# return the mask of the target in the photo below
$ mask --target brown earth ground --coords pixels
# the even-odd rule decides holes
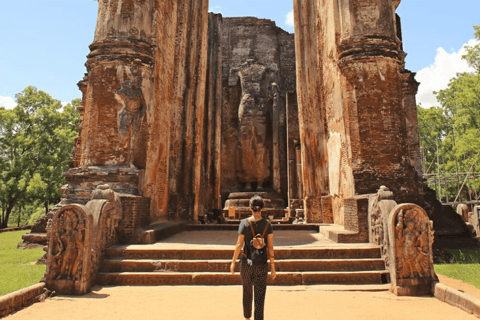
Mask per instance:
[[[241,286],[162,286],[158,287],[95,287],[93,292],[82,297],[55,297],[34,305],[7,317],[8,320],[25,319],[47,319],[51,320],[62,319],[97,319],[101,320],[114,319],[186,319],[190,320],[201,319],[242,319]],[[327,319],[365,319],[372,320],[383,319],[396,320],[415,319],[430,320],[453,319],[457,320],[476,319],[476,317],[431,297],[398,297],[387,291],[371,292],[331,291],[334,286],[316,286],[278,287],[270,286],[267,291],[265,319],[287,320],[296,319],[308,320]],[[449,280],[441,276],[441,281],[448,285],[452,285]],[[464,292],[470,293],[467,285]],[[345,286],[339,286],[335,289],[341,289]]]
[[[186,319],[190,320],[203,319],[242,319],[241,286],[170,286],[148,287],[103,287],[97,286],[90,294],[80,297],[71,297],[61,296],[52,298],[42,303],[38,303],[6,318],[10,320],[23,319],[46,319],[50,320],[63,319],[97,319],[101,320],[114,319]],[[353,286],[306,286],[288,287],[270,286],[267,291],[265,319],[285,320],[344,319],[392,320],[419,319],[423,320],[464,319],[477,319],[476,317],[431,297],[397,297],[387,291],[370,292],[350,291]],[[157,243],[152,247],[192,248],[208,246],[215,247],[232,248],[236,238],[236,231],[208,232],[186,232],[172,237],[162,243]],[[332,242],[319,233],[282,231],[275,233],[275,247],[318,247],[331,246]],[[480,291],[473,286],[460,281],[439,275],[440,282],[480,299]],[[356,290],[364,290],[366,286],[357,286]],[[376,288],[385,290],[385,285]]]

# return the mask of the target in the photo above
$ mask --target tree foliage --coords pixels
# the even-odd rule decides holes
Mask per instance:
[[[480,72],[480,25],[477,26],[474,26],[475,32],[474,34],[476,39],[478,42],[477,44],[471,47],[470,46],[466,46],[467,52],[462,58],[466,60],[469,66],[473,67],[478,75]]]
[[[7,227],[9,218],[14,209],[24,208],[33,204],[42,204],[48,210],[49,205],[61,198],[60,187],[66,182],[62,174],[68,166],[68,161],[72,150],[73,140],[78,134],[76,130],[79,122],[79,117],[75,107],[81,102],[77,99],[62,108],[60,101],[54,99],[48,94],[34,87],[30,86],[16,95],[17,105],[13,110],[0,109],[0,204],[1,208],[0,227]]]
[[[480,172],[480,44],[468,48],[468,53],[462,57],[476,70],[471,73],[461,73],[451,80],[447,88],[436,93],[437,99],[442,106],[428,109],[418,108],[419,132],[422,149],[424,153],[426,174],[431,174],[439,172],[446,174],[444,180],[429,180],[431,187],[441,194],[444,201],[454,201],[465,179],[465,175],[456,178],[456,173]],[[468,179],[462,192],[463,200],[473,200],[472,195],[477,199],[480,195],[480,178]],[[475,36],[480,41],[480,25],[475,27]]]

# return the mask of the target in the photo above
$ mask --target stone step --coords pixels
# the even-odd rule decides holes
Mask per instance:
[[[239,274],[209,272],[197,273],[173,272],[113,272],[109,273],[101,272],[97,276],[97,284],[102,285],[119,285],[142,286],[171,285],[241,285],[241,280]],[[275,280],[268,279],[269,285],[283,285],[287,286],[302,285],[331,284],[352,284],[356,285],[363,284],[380,284],[388,282],[388,271],[382,271],[333,272],[329,271],[321,272],[315,271],[309,272],[278,272]]]
[[[360,243],[365,242],[365,239],[362,239],[361,234],[353,231],[345,230],[344,226],[340,225],[322,225],[319,232],[327,238],[337,243]]]
[[[186,225],[186,231],[238,231],[240,221],[237,221],[234,223],[227,220],[227,224],[190,224]],[[282,230],[289,231],[314,231],[319,232],[320,224],[291,224],[286,222],[276,221],[274,220],[272,224],[274,231]]]
[[[166,239],[174,235],[185,231],[186,227],[185,223],[177,222],[164,222],[150,225],[144,228],[136,230],[134,237],[133,242],[139,244],[152,244]]]
[[[43,244],[47,244],[48,240],[47,234],[45,233],[29,233],[22,235],[22,239],[27,242],[32,243]]]
[[[151,259],[137,260],[118,258],[103,260],[101,270],[105,272],[162,272],[166,271],[175,272],[229,272],[231,261],[230,259],[220,260],[153,260]],[[277,260],[275,264],[277,271],[291,272],[302,271],[362,271],[385,270],[385,265],[383,259],[330,259],[326,260],[304,259],[292,259],[290,260]],[[239,265],[237,262],[237,271],[239,271]]]
[[[120,246],[115,246],[106,250],[106,259],[115,257],[127,259],[158,259],[181,260],[199,260],[222,259],[231,259],[233,255],[233,249],[214,248],[210,249],[165,249],[153,248],[147,244],[143,248],[139,245],[134,248],[127,248]],[[275,258],[278,260],[293,259],[369,259],[381,258],[380,248],[376,246],[364,246],[366,247],[330,248],[275,248]]]

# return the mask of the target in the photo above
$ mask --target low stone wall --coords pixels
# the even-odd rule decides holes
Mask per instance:
[[[433,285],[433,293],[436,298],[441,301],[457,307],[463,310],[480,318],[480,300],[474,297],[450,287],[436,281]]]
[[[0,229],[0,233],[5,232],[14,231],[23,230],[27,230],[32,229],[32,226],[21,226],[19,227],[12,227],[8,228]]]
[[[0,318],[8,315],[21,309],[29,306],[37,302],[43,301],[47,298],[48,294],[48,290],[46,288],[44,283],[39,283],[28,287],[0,297]]]

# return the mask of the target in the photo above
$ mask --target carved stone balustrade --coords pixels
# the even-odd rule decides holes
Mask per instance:
[[[95,279],[106,248],[115,244],[118,240],[118,230],[119,222],[122,218],[123,212],[119,194],[112,191],[108,185],[102,185],[92,192],[92,199],[85,206],[76,204],[68,205],[57,211],[47,227],[49,242],[47,260],[47,269],[44,279],[48,289],[60,294],[73,295],[82,295],[88,293],[95,283]]]
[[[392,200],[394,194],[386,187],[382,185],[376,196],[370,198],[369,209],[369,234],[370,242],[382,246],[382,256],[385,260],[386,268],[390,271],[391,291],[398,296],[408,296],[427,295],[431,294],[432,284],[437,278],[433,266],[433,252],[432,248],[434,237],[433,224],[424,210],[415,204],[398,204]]]
[[[389,219],[389,233],[390,261],[391,289],[396,295],[403,296],[430,295],[432,288],[432,284],[437,278],[433,266],[433,252],[432,247],[434,238],[433,223],[429,219],[425,211],[419,206],[412,204],[400,204],[391,211]]]

